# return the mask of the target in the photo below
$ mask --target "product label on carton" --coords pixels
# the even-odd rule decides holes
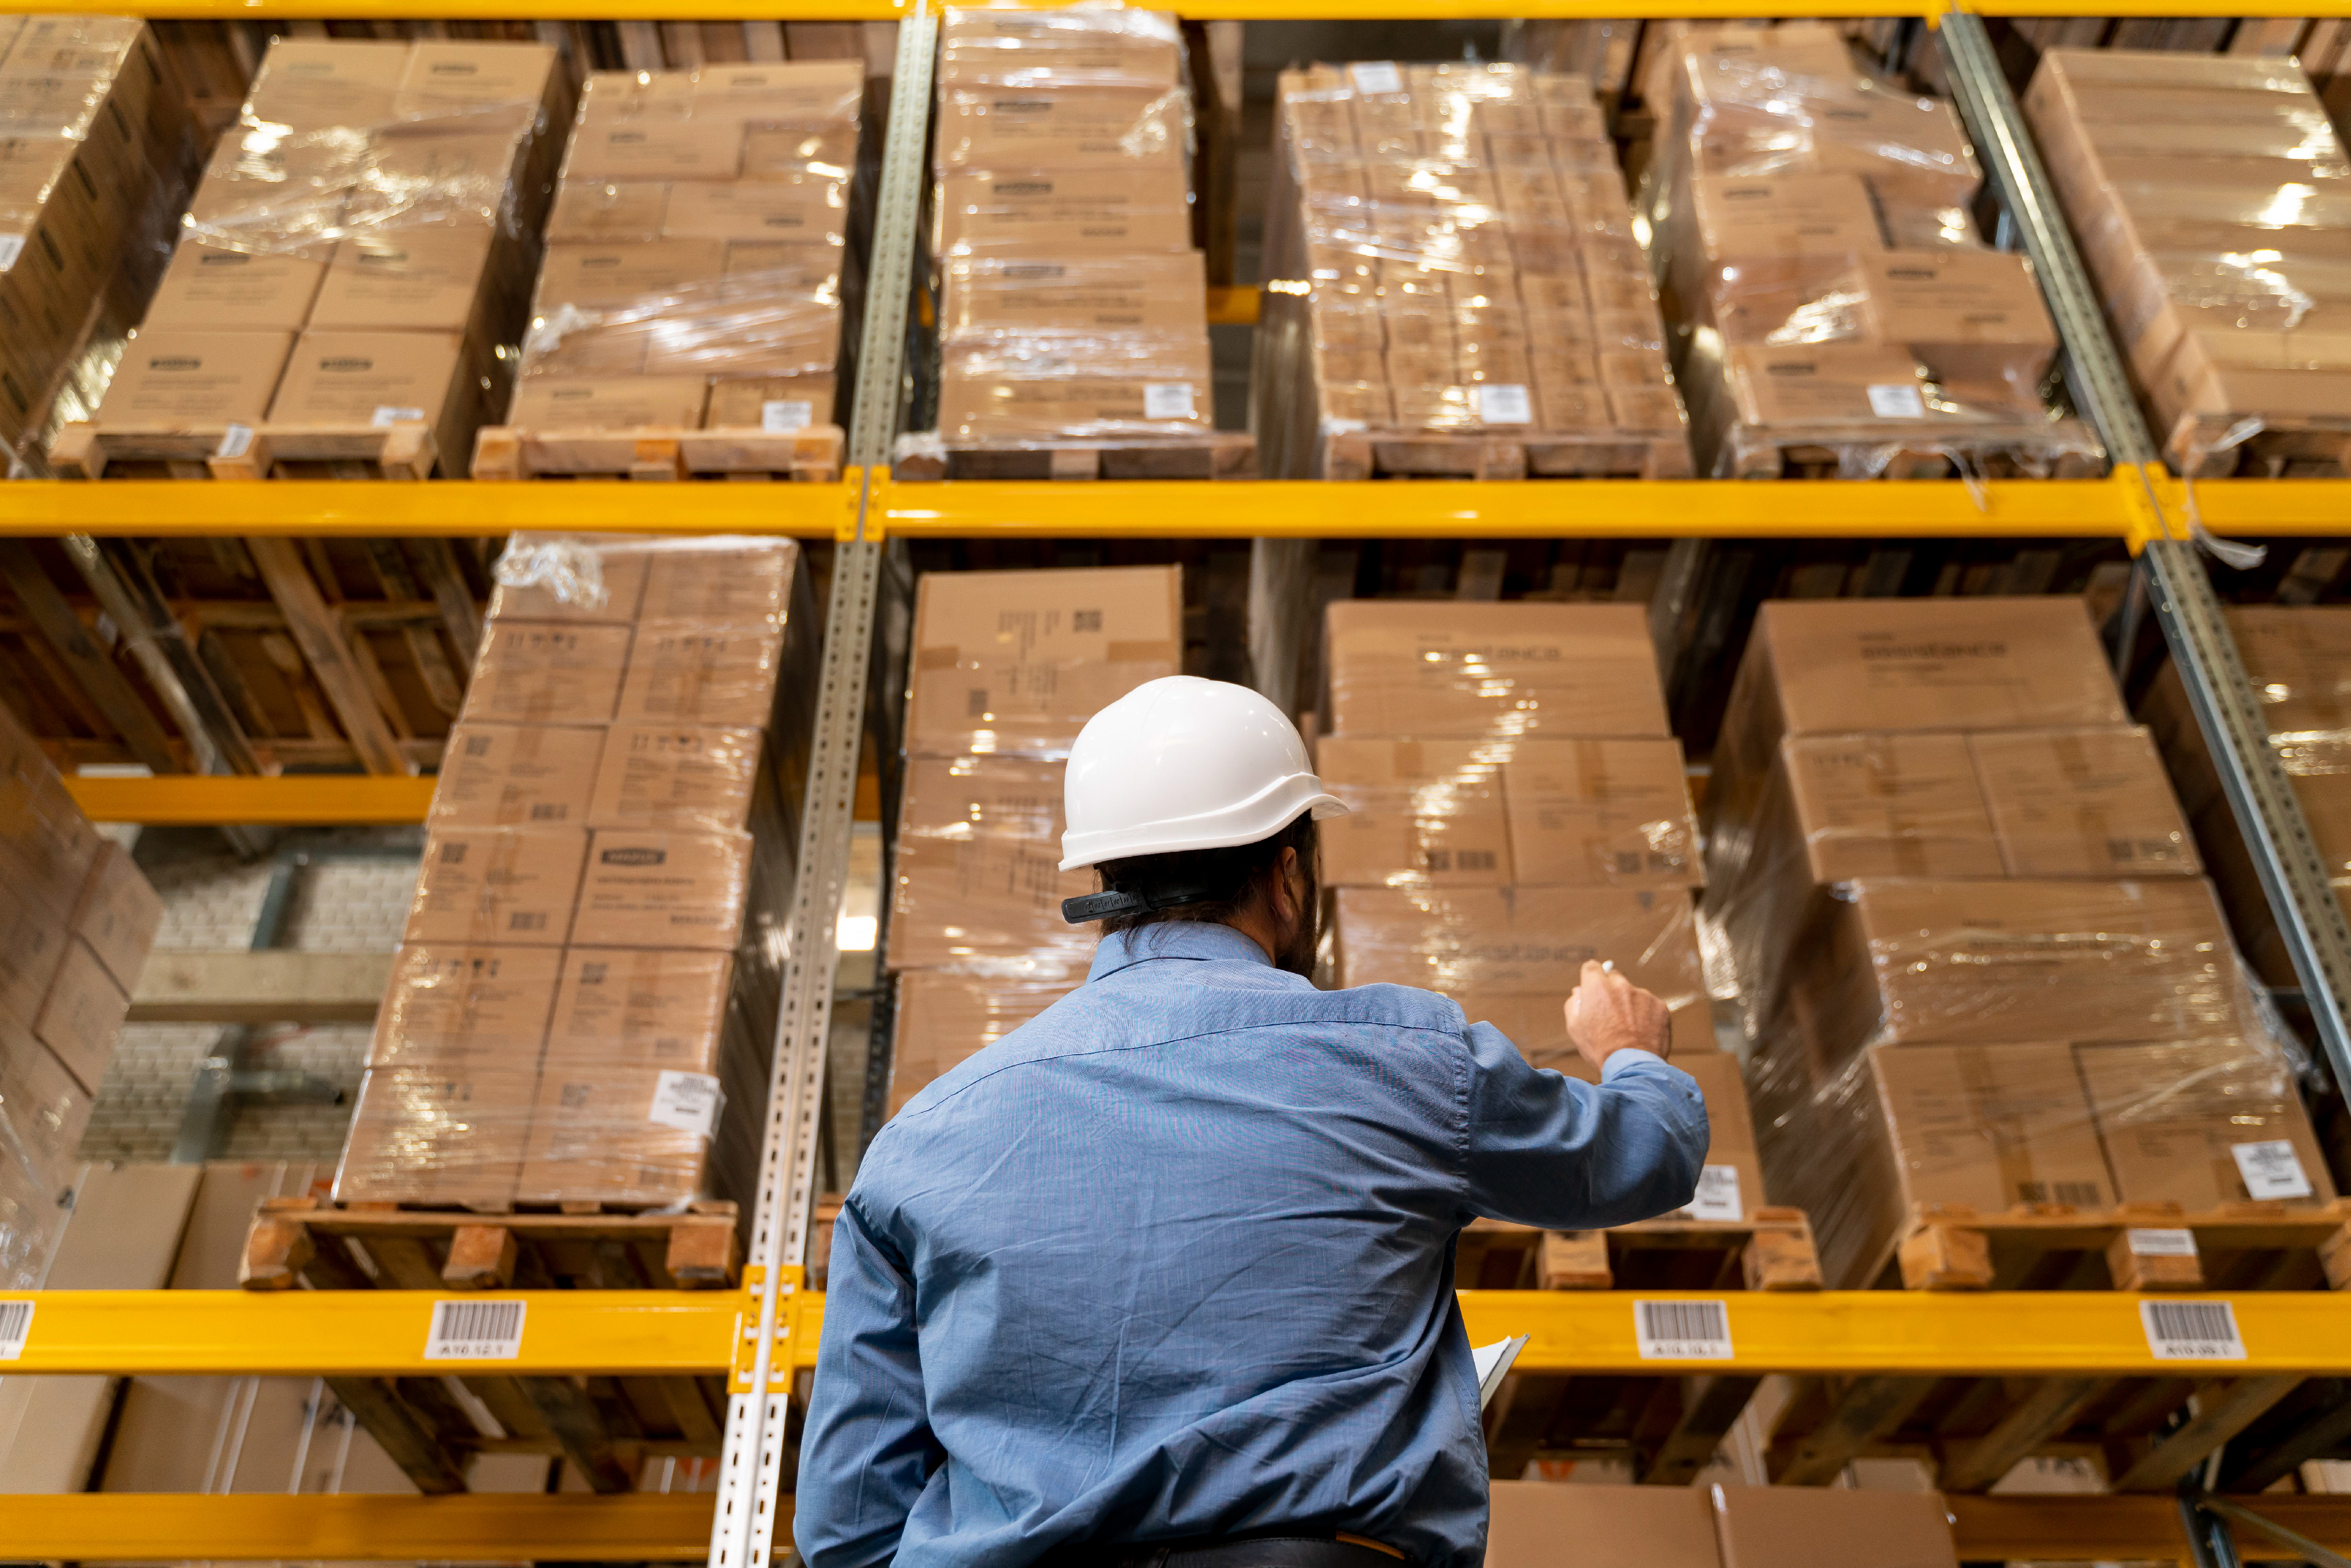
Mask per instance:
[[[1883,418],[1923,419],[1926,411],[1919,389],[1915,384],[1870,384],[1865,389],[1874,414]]]
[[[648,1121],[706,1138],[713,1133],[722,1101],[718,1079],[712,1075],[664,1069],[659,1075]]]
[[[2248,1355],[2229,1302],[2223,1301],[2141,1301],[2142,1323],[2151,1355],[2158,1360],[2244,1360]]]
[[[225,428],[216,454],[225,458],[244,457],[250,448],[254,434],[252,427],[245,424],[232,422]]]
[[[1644,1359],[1729,1360],[1734,1355],[1725,1301],[1635,1301],[1637,1355]]]
[[[1350,65],[1349,71],[1355,90],[1367,94],[1397,94],[1405,90],[1399,67],[1394,62],[1362,62]]]
[[[2310,1198],[2314,1191],[2291,1141],[2282,1139],[2232,1145],[2231,1151],[2252,1198],[2257,1200]]]
[[[1478,388],[1480,421],[1489,424],[1525,424],[1532,422],[1532,408],[1528,389],[1523,384],[1484,384]]]
[[[1743,1220],[1745,1211],[1741,1198],[1738,1168],[1733,1166],[1710,1164],[1703,1167],[1695,1196],[1687,1210],[1692,1218],[1704,1220],[1738,1221]]]
[[[762,431],[768,433],[784,433],[806,428],[812,423],[813,403],[807,400],[768,400],[760,403],[760,420]]]
[[[2141,1257],[2196,1257],[2198,1253],[2193,1232],[2185,1229],[2130,1228],[2126,1232],[2127,1249],[2131,1255]]]
[[[0,272],[4,272],[13,267],[23,251],[26,242],[26,236],[19,234],[0,235]]]
[[[518,1358],[528,1303],[517,1301],[464,1302],[442,1301],[434,1303],[423,1358],[429,1360],[511,1360]]]
[[[373,427],[388,427],[397,422],[409,421],[422,421],[425,417],[425,410],[419,407],[402,407],[381,405],[373,409],[371,422]]]
[[[1194,388],[1190,382],[1175,383],[1146,383],[1144,388],[1144,414],[1147,419],[1192,419],[1196,417]]]

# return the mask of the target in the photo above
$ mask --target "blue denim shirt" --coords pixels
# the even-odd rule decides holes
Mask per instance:
[[[1489,1491],[1473,1365],[1451,1281],[1456,1233],[1479,1215],[1562,1230],[1603,1227],[1669,1212],[1691,1200],[1708,1140],[1703,1100],[1691,1078],[1643,1051],[1612,1054],[1599,1087],[1529,1066],[1508,1039],[1438,994],[1389,984],[1328,992],[1271,966],[1252,940],[1225,926],[1172,923],[1103,940],[1085,985],[920,1091],[873,1140],[834,1231],[821,1347],[800,1452],[793,1534],[809,1568],[1019,1568],[1061,1544],[1200,1537],[1276,1528],[1343,1529],[1394,1544],[1426,1568],[1475,1568],[1483,1558]]]

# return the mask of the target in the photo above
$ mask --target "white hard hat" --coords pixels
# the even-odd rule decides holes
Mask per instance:
[[[1062,871],[1130,857],[1247,845],[1270,837],[1306,811],[1318,819],[1348,813],[1312,772],[1296,728],[1272,701],[1245,686],[1177,675],[1148,681],[1092,716],[1072,745],[1065,776],[1066,829],[1062,838]]]

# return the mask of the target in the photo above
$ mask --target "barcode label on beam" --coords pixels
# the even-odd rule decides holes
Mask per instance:
[[[2158,1360],[2244,1360],[2248,1356],[2229,1302],[2142,1301],[2139,1310],[2151,1355]]]
[[[511,1360],[519,1357],[527,1303],[517,1301],[436,1301],[423,1354],[424,1359],[478,1360]]]
[[[36,1304],[33,1301],[19,1301],[0,1302],[0,1361],[14,1361],[19,1359],[27,1343]]]
[[[1645,1359],[1681,1359],[1728,1360],[1734,1355],[1725,1301],[1635,1301],[1634,1304],[1638,1355]]]

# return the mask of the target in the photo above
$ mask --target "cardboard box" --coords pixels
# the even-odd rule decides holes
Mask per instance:
[[[546,249],[532,306],[534,316],[544,317],[566,304],[586,311],[628,306],[633,303],[670,296],[682,287],[710,283],[723,275],[726,261],[726,242],[715,239],[666,239],[647,243],[550,243]]]
[[[1848,342],[1829,342],[1782,348],[1736,344],[1724,350],[1724,367],[1738,421],[1760,426],[1857,423],[1865,425],[1928,420],[1929,410],[1917,364],[1906,348]]]
[[[791,178],[773,177],[759,181],[681,181],[672,187],[661,233],[672,239],[763,240],[810,244],[839,244],[846,234],[848,190],[844,173],[805,174]]]
[[[1786,811],[1767,807],[1755,832],[1760,851],[1797,857],[1802,878],[1813,886],[1862,877],[1970,878],[2007,875],[1969,737],[1955,733],[1790,736],[1781,743],[1778,798]]]
[[[1028,90],[948,88],[939,92],[934,162],[938,171],[1107,167],[1138,170],[1180,163],[1185,154],[1188,96],[1177,90],[1060,88]]]
[[[461,1069],[377,1068],[366,1073],[335,1181],[334,1198],[342,1203],[389,1201],[432,1205],[500,1205],[513,1202],[538,1085],[537,1072],[486,1065]]]
[[[539,1081],[517,1192],[520,1201],[544,1202],[578,1199],[657,1205],[703,1196],[707,1190],[708,1151],[722,1105],[714,1075],[601,1062],[551,1062]]]
[[[711,379],[702,426],[706,429],[749,428],[773,432],[835,424],[836,378],[828,374],[741,378],[716,377]]]
[[[1150,680],[1181,672],[1183,629],[1180,569],[1173,566],[1037,571],[926,573],[918,581],[906,743],[909,753],[940,754],[980,752],[1062,756],[1086,721],[1108,703]]]
[[[1123,435],[1183,434],[1209,429],[1211,383],[1205,331],[1196,346],[1154,339],[1149,347],[1160,364],[1143,376],[1088,373],[1070,357],[1073,374],[1040,377],[1024,373],[1034,365],[1017,365],[1023,374],[1007,374],[986,357],[951,359],[942,371],[938,426],[945,438],[954,441],[1082,440]]]
[[[1692,1488],[1563,1485],[1542,1482],[1499,1480],[1492,1482],[1486,1552],[1498,1568],[1719,1568],[1706,1494]]]
[[[821,129],[856,126],[862,109],[866,73],[861,60],[833,58],[795,58],[789,62],[735,62],[705,65],[690,75],[690,113],[752,124]]]
[[[1968,744],[2000,842],[2004,868],[2011,877],[2197,876],[2202,870],[2189,832],[2147,730],[2011,731],[1970,736]]]
[[[1936,1494],[1802,1487],[1717,1487],[1711,1489],[1722,1568],[1814,1568],[1832,1562],[1843,1568],[1957,1568],[1958,1558],[1942,1499]]]
[[[344,127],[375,127],[393,119],[393,104],[408,69],[413,46],[407,42],[278,37],[271,42],[246,100],[245,116],[257,124],[284,123],[298,134]]]
[[[1690,181],[1690,198],[1700,245],[1708,260],[1731,262],[1785,255],[1866,254],[1882,250],[1883,243],[1867,186],[1856,173],[1836,172],[1761,177],[1704,174]]]
[[[2275,1051],[2235,1039],[2156,1044],[2080,1045],[2074,1052],[2122,1202],[2176,1202],[2190,1213],[2209,1212],[2226,1204],[2269,1200],[2316,1204],[2333,1201],[2335,1190],[2289,1066]]]
[[[918,971],[899,974],[888,1112],[893,1116],[925,1085],[1037,1015],[1073,987],[1076,980],[1043,981]]]
[[[295,343],[290,332],[236,331],[194,331],[168,327],[137,334],[129,344],[100,407],[104,422],[110,426],[259,423],[269,408]]]
[[[944,24],[940,46],[940,81],[946,85],[1031,87],[1061,83],[1144,88],[1174,86],[1179,79],[1182,46],[1168,16],[1148,13],[1096,13],[1071,11],[1051,15],[958,8]]]
[[[525,726],[469,722],[454,727],[446,743],[427,819],[435,827],[577,827],[589,823],[589,805],[607,732],[602,727],[541,725]]]
[[[486,628],[462,716],[467,722],[596,723],[610,720],[615,709],[632,634],[631,627],[515,620],[494,614]]]
[[[1121,254],[1087,252],[1072,256],[981,256],[951,258],[946,265],[942,331],[950,335],[986,334],[1180,335],[1202,333],[1206,326],[1206,276],[1203,253],[1186,250],[1164,254]]]
[[[165,327],[184,330],[224,330],[292,332],[305,325],[326,271],[327,260],[283,252],[246,252],[211,245],[191,235],[178,244],[145,317],[149,330]]]
[[[606,535],[566,537],[554,556],[569,564],[582,579],[592,575],[598,592],[594,597],[579,591],[571,600],[560,597],[552,579],[518,584],[496,583],[492,591],[489,616],[493,628],[528,622],[601,623],[626,628],[637,618],[648,567],[656,540],[651,535]],[[625,666],[625,641],[619,656]],[[617,683],[611,695],[617,702]]]
[[[782,646],[782,628],[774,622],[730,628],[691,620],[660,621],[639,621],[618,701],[619,721],[681,725],[765,725],[773,711]]]
[[[85,943],[123,992],[132,992],[163,917],[162,901],[128,851],[112,840],[101,841],[75,904],[68,927],[72,934]]]
[[[1997,251],[1949,248],[1860,256],[1853,270],[1863,296],[1860,311],[1865,332],[1879,342],[1904,344],[1938,380],[2001,380],[2035,390],[2059,348],[2055,329],[2026,258]]]
[[[441,130],[528,131],[534,128],[542,103],[547,99],[557,62],[557,51],[542,43],[495,40],[427,40],[414,42],[393,100],[393,119],[424,122],[422,129]]]
[[[599,100],[592,92],[582,99],[582,115],[571,133],[563,170],[564,179],[577,182],[733,181],[741,174],[745,136],[743,122],[723,117],[647,113],[606,116],[594,107]]]
[[[1347,815],[1319,824],[1320,880],[1325,886],[1503,886],[1511,880],[1510,842],[1504,807],[1499,756],[1508,754],[1508,744],[1473,741],[1422,741],[1334,736],[1322,739],[1314,749],[1315,770],[1326,787],[1352,808]]]
[[[1634,605],[1561,605],[1524,602],[1439,604],[1419,601],[1341,600],[1328,607],[1325,655],[1332,729],[1342,734],[1526,737],[1663,737],[1670,733],[1645,609]]]
[[[595,377],[527,375],[517,381],[507,418],[509,424],[532,432],[637,429],[691,430],[702,427],[707,379],[699,376],[633,376]]]
[[[909,758],[901,807],[887,961],[892,969],[956,966],[984,959],[998,973],[1068,974],[1072,984],[1092,958],[1097,933],[1092,926],[1071,927],[1061,917],[1061,900],[1099,890],[1092,870],[1059,871],[1062,769],[1058,762],[1004,756],[914,757]]]
[[[57,1057],[36,1041],[21,1035],[0,1039],[0,1098],[8,1106],[7,1127],[21,1146],[32,1169],[10,1173],[26,1179],[44,1198],[69,1201],[80,1143],[93,1109],[95,1097]]]
[[[1500,771],[1508,812],[1514,881],[1522,886],[1547,884],[1595,887],[1695,887],[1704,882],[1681,749],[1675,740],[1524,740],[1511,744]]]
[[[774,788],[762,768],[763,739],[758,728],[620,723],[610,731],[584,818],[593,826],[726,832],[747,829],[758,816],[761,793]]]
[[[436,828],[428,838],[422,870],[402,939],[409,944],[559,946],[565,941],[580,886],[589,837],[582,830],[524,830],[509,828]]]
[[[661,238],[673,184],[665,181],[611,182],[567,179],[558,185],[545,234],[549,242],[574,242],[601,246],[625,242],[649,242]]]
[[[737,946],[752,876],[752,839],[748,834],[705,834],[624,828],[597,828],[590,836],[570,940],[578,947],[679,948],[725,951]]]
[[[937,182],[938,253],[941,256],[1026,254],[1069,255],[1097,249],[1129,254],[1188,250],[1192,243],[1190,206],[1181,171],[1155,164],[1142,169],[973,171],[946,174]]]
[[[549,1034],[549,1060],[658,1067],[701,1074],[716,1072],[735,962],[727,953],[668,950],[575,948],[566,952]]]
[[[459,1072],[487,1068],[519,1074],[534,1071],[544,1045],[564,954],[556,947],[409,942],[395,956],[383,1006],[378,1015],[367,1063],[370,1067]]]
[[[1892,1154],[1901,1206],[1963,1205],[1987,1215],[2030,1204],[2062,1203],[2092,1210],[2110,1207],[2116,1198],[2070,1048],[2063,1044],[2022,1044],[1981,1046],[1879,1046],[1866,1054],[1875,1102],[1862,1109],[1879,1117]]]
[[[385,427],[397,421],[420,421],[433,428],[444,466],[463,466],[469,459],[477,401],[464,338],[455,332],[327,332],[308,330],[297,342],[269,415],[277,423]]]
[[[129,1007],[129,997],[84,940],[68,938],[32,1027],[35,1037],[70,1070],[78,1083],[95,1096],[101,1082]]]
[[[343,239],[334,249],[308,320],[310,332],[425,333],[464,334],[476,324],[497,234],[494,229],[458,223],[404,228]]]
[[[646,569],[641,618],[648,622],[691,620],[733,628],[783,622],[792,610],[795,585],[800,577],[800,545],[793,539],[774,538],[754,541],[737,538],[717,546],[702,540],[666,540],[642,552]]]
[[[2225,612],[2271,735],[2351,728],[2351,607],[2312,606],[2232,606]]]

